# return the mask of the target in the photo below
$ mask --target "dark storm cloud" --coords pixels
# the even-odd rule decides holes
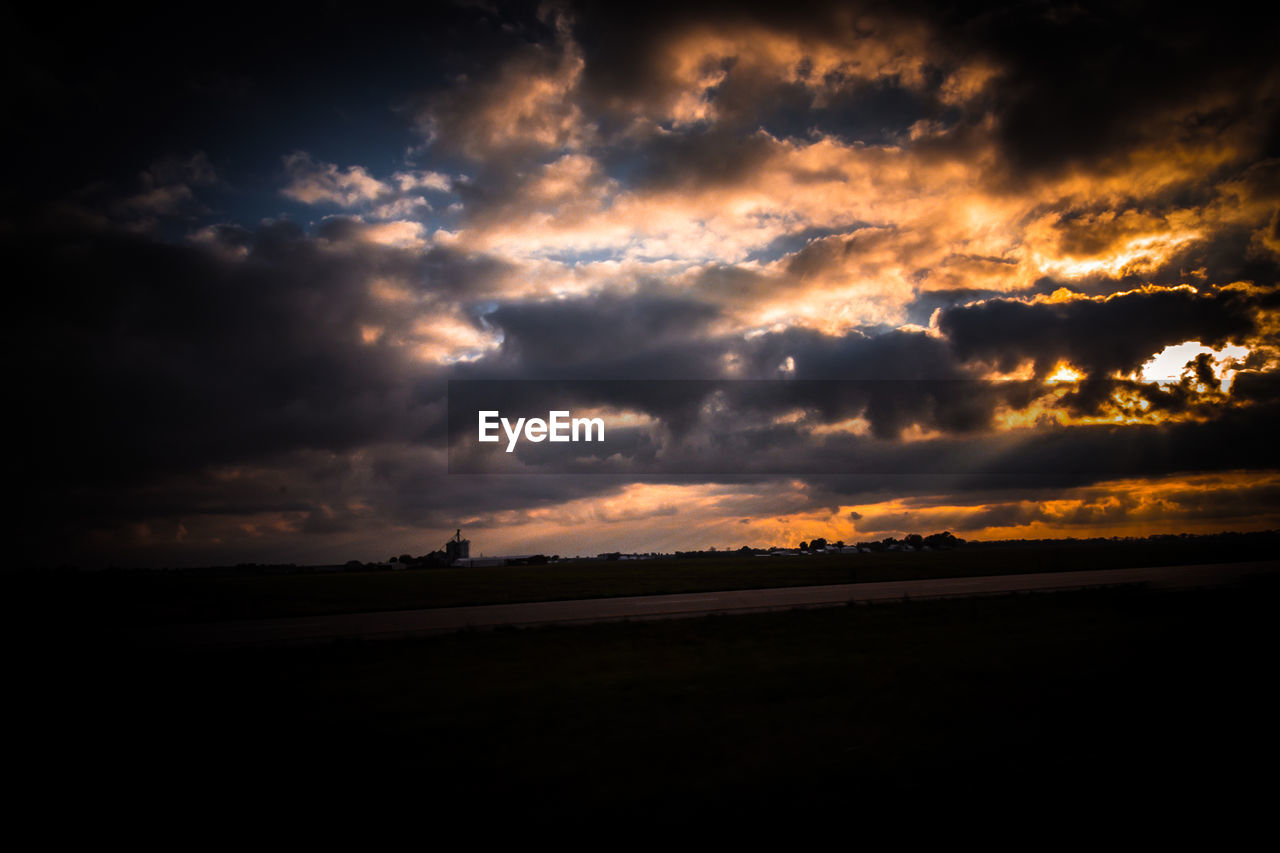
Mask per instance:
[[[743,133],[733,128],[716,126],[677,133],[666,133],[631,144],[624,142],[605,153],[604,162],[610,174],[622,177],[638,189],[700,188],[735,185],[755,172],[778,150],[778,141],[763,131]]]
[[[460,517],[531,508],[618,490],[619,481],[546,477],[516,486],[459,478],[442,489],[445,369],[413,360],[408,350],[361,337],[366,324],[410,335],[414,319],[467,293],[484,292],[486,279],[506,272],[498,262],[439,247],[421,253],[365,243],[367,224],[341,218],[325,221],[312,236],[286,221],[251,229],[233,226],[214,228],[196,245],[175,245],[126,233],[82,230],[75,225],[24,232],[5,242],[6,256],[29,275],[22,282],[32,301],[11,341],[29,360],[14,402],[19,410],[40,414],[23,428],[22,480],[30,484],[21,527],[36,549],[53,539],[69,546],[88,530],[105,530],[141,520],[174,528],[183,517],[280,516],[285,529],[302,534],[337,533],[385,523],[448,526]],[[506,335],[504,350],[482,368],[525,377],[566,370],[599,370],[604,375],[671,373],[685,366],[714,309],[666,297],[644,303],[607,297],[591,305],[511,303],[483,320]],[[420,301],[411,312],[375,297],[369,284],[384,276],[405,282]],[[346,507],[354,494],[367,509]]]
[[[1003,371],[1015,370],[1023,360],[1034,360],[1037,377],[1049,374],[1060,359],[1069,362],[1092,376],[1133,370],[1166,346],[1196,339],[1211,348],[1251,334],[1256,330],[1255,307],[1249,298],[1235,291],[1194,292],[1185,288],[1124,293],[1101,301],[1085,299],[1054,303],[1026,303],[1002,298],[942,311],[938,325],[962,361],[983,360]]]
[[[183,518],[316,538],[396,526],[434,529],[617,492],[629,482],[763,481],[780,471],[806,478],[832,506],[843,496],[1026,488],[1033,495],[1114,477],[1277,466],[1267,435],[1278,393],[1269,349],[1258,347],[1224,403],[1187,383],[1159,388],[1106,378],[1186,339],[1213,345],[1267,333],[1280,240],[1276,160],[1278,142],[1273,21],[1254,15],[1184,13],[1154,4],[797,3],[427,5],[405,13],[372,2],[221,7],[194,26],[172,9],[6,10],[6,179],[0,187],[0,242],[28,308],[11,321],[21,428],[22,536],[51,541],[149,522],[179,542]],[[1139,178],[1099,194],[1009,209],[1053,219],[1049,250],[1100,256],[1217,205],[1155,269],[1064,282],[1085,295],[1194,280],[1203,291],[1147,290],[1098,301],[1026,304],[993,292],[1023,269],[999,248],[942,247],[918,263],[938,225],[929,218],[899,221],[899,205],[951,211],[998,186],[996,203],[1070,167],[1088,180],[1149,145],[1185,153],[1189,176],[1146,194]],[[479,377],[525,382],[543,378],[608,380],[573,400],[648,413],[656,424],[619,429],[608,457],[591,447],[571,470],[619,475],[443,478],[445,379]],[[1107,414],[1117,391],[1144,398],[1150,411],[1208,422],[1051,429],[1030,437],[988,433],[997,410],[1027,405],[1043,385],[974,383],[988,364],[1011,369],[1027,358],[1043,375],[1064,359],[1092,374],[1057,404],[1072,416]],[[893,267],[890,301],[914,300],[859,323],[940,320],[930,334],[876,327],[826,333],[768,321],[817,286],[851,289]],[[720,213],[679,194],[711,189],[709,204],[741,208],[730,189],[766,198],[780,180],[793,205],[813,194],[858,211],[840,220],[763,206],[760,246],[713,229],[690,235],[697,266],[645,228],[702,229]],[[892,186],[879,210],[856,207],[832,188],[855,179],[849,163],[873,148],[866,187]],[[376,204],[417,198],[396,177],[431,174],[453,194],[381,215]],[[679,68],[683,37],[730,40],[705,66]],[[962,165],[958,197],[931,197],[929,165]],[[644,385],[627,379],[771,379],[769,385]],[[667,281],[633,260],[637,244],[680,271]],[[601,284],[587,256],[598,251],[625,271]],[[519,254],[541,222],[564,242]],[[554,470],[544,445],[516,458],[528,470]],[[815,72],[822,48],[862,64]],[[561,299],[558,284],[581,274],[593,293]],[[861,415],[867,435],[819,430]],[[842,157],[798,157],[826,136]],[[985,68],[994,76],[957,94],[966,73]],[[1043,276],[1029,292],[1050,293],[1064,283]],[[1256,282],[1251,290],[1214,287],[1235,279]],[[1203,357],[1192,375],[1213,385]]]
[[[1016,406],[1023,395],[1035,396],[1035,383],[883,381],[852,382],[790,380],[782,381],[724,381],[456,383],[450,390],[452,472],[603,473],[667,477],[683,473],[705,476],[758,475],[820,477],[828,474],[947,478],[951,489],[993,488],[1013,482],[1031,486],[1078,486],[1109,479],[1165,476],[1187,470],[1211,471],[1270,467],[1280,463],[1280,453],[1270,439],[1267,424],[1276,414],[1277,399],[1258,400],[1249,407],[1228,411],[1209,421],[1059,426],[1012,433],[988,430],[993,411],[1001,404]],[[510,417],[540,415],[562,406],[615,406],[645,412],[660,421],[651,427],[609,429],[606,445],[523,443],[508,454],[501,445],[477,445],[475,411],[497,408]],[[870,422],[866,432],[823,429],[857,416]],[[925,440],[901,440],[901,432],[912,425],[931,435]]]
[[[1164,493],[1162,497],[1177,504],[1186,516],[1200,518],[1226,519],[1265,509],[1273,512],[1280,507],[1280,487],[1272,483],[1257,483],[1238,490],[1216,490],[1206,494],[1203,490],[1183,489]]]
[[[780,138],[804,138],[820,134],[852,142],[858,141],[870,145],[895,144],[918,121],[943,121],[954,118],[954,112],[929,94],[889,82],[850,81],[816,104],[811,94],[794,84],[777,87],[772,93],[766,93],[762,102],[755,99],[758,90],[752,89],[740,94],[733,105],[737,113],[749,115],[773,136]],[[717,102],[724,103],[723,95]]]
[[[647,413],[680,433],[691,427],[697,410],[716,394],[725,395],[726,419],[744,416],[765,420],[792,407],[810,409],[826,423],[866,412],[877,435],[891,437],[913,423],[950,432],[984,427],[1000,402],[1025,402],[1035,389],[1010,383],[999,388],[975,380],[976,374],[959,362],[945,340],[923,333],[896,331],[873,335],[853,332],[838,338],[799,328],[749,337],[711,334],[719,312],[703,303],[657,293],[622,298],[612,295],[538,303],[509,303],[484,316],[484,321],[503,333],[501,350],[471,365],[460,365],[451,375],[460,379],[507,380],[486,386],[488,399],[534,410],[551,402],[624,407]],[[758,382],[716,381],[725,375]]]
[[[142,545],[134,529],[168,537],[148,558],[183,562],[296,557],[249,543],[185,552],[179,545],[183,522],[237,530],[243,519],[262,519],[275,534],[317,536],[370,531],[391,523],[444,528],[465,517],[544,506],[620,488],[619,482],[546,477],[521,485],[457,478],[444,489],[444,370],[412,360],[407,350],[362,339],[362,324],[404,329],[415,317],[370,295],[369,281],[385,274],[414,282],[426,308],[479,285],[490,266],[445,249],[418,254],[362,243],[360,222],[331,221],[314,237],[285,222],[253,229],[223,227],[201,245],[177,246],[130,234],[73,230],[32,233],[5,242],[5,255],[27,273],[22,282],[31,302],[10,340],[27,365],[12,391],[14,409],[32,414],[20,428],[19,480],[25,489],[14,545],[22,556],[55,554],[93,564],[105,554],[126,555]]]
[[[886,489],[897,495],[973,494],[980,500],[1043,500],[1057,491],[1128,478],[1158,478],[1194,472],[1218,472],[1271,469],[1280,465],[1280,451],[1270,439],[1270,422],[1280,413],[1276,397],[1261,406],[1232,412],[1216,421],[1117,426],[1107,425],[1060,427],[1015,436],[996,434],[913,443],[887,443],[869,453],[850,442],[847,457],[836,447],[827,447],[822,454],[832,462],[831,469],[851,473],[831,476],[811,475],[811,482],[830,493],[834,502],[849,502]],[[859,463],[867,473],[857,475]]]
[[[412,450],[442,446],[442,379],[448,376],[579,377],[715,376],[731,354],[746,376],[773,378],[788,358],[795,378],[736,395],[730,382],[723,412],[713,421],[698,420],[707,390],[635,392],[638,386],[612,380],[586,402],[629,406],[656,416],[683,443],[661,446],[643,431],[628,436],[620,460],[584,462],[577,470],[635,476],[662,446],[669,472],[706,472],[701,480],[725,480],[718,472],[789,473],[821,479],[831,471],[871,471],[893,479],[941,475],[956,488],[990,488],[1004,476],[1032,477],[1037,483],[1086,483],[1113,476],[1170,473],[1187,465],[1206,470],[1276,464],[1257,417],[1223,426],[1059,432],[1009,448],[1004,437],[979,436],[903,445],[894,440],[910,424],[958,436],[983,428],[999,403],[1025,404],[1036,386],[971,384],[965,344],[913,331],[833,337],[796,328],[752,337],[709,335],[719,312],[697,301],[661,294],[504,304],[478,320],[503,333],[501,349],[475,364],[447,371],[410,364],[402,351],[363,342],[358,329],[364,322],[395,326],[397,313],[369,295],[370,277],[393,275],[416,283],[422,293],[452,300],[493,271],[488,261],[442,250],[411,252],[362,243],[363,223],[330,219],[312,238],[291,224],[217,229],[210,245],[173,246],[145,237],[75,231],[25,235],[5,248],[37,274],[29,282],[40,301],[15,339],[34,361],[23,401],[29,411],[48,413],[27,436],[35,512],[55,511],[59,524],[112,524],[131,519],[257,513],[289,515],[296,533],[352,531],[370,519],[344,506],[344,496],[359,492],[382,520],[448,526],[460,516],[524,509],[617,491],[624,480],[537,476],[517,487],[461,478],[439,489],[442,459]],[[1091,345],[1087,331],[1122,324],[1070,310],[1113,311],[1133,322],[1135,306],[1161,311],[1159,329],[1188,313],[1213,326],[1213,317],[1238,318],[1236,295],[1196,297],[1177,291],[1171,309],[1155,293],[1024,309],[1049,311],[1075,354]],[[771,418],[792,408],[803,409],[816,425],[863,413],[872,426],[870,439],[822,439]],[[1269,402],[1271,373],[1238,377],[1241,398]],[[936,381],[927,387],[889,381],[850,394],[827,380],[855,378]],[[1045,338],[1019,314],[1004,350]],[[219,464],[248,470],[231,484],[208,473]],[[976,458],[986,473],[961,479]],[[863,494],[885,489],[881,481],[860,486]],[[1159,347],[1147,341],[1142,357]]]
[[[1075,164],[1098,165],[1112,154],[1146,142],[1186,141],[1233,133],[1245,124],[1264,152],[1274,154],[1280,106],[1273,94],[1277,75],[1274,46],[1280,30],[1275,12],[1258,14],[1229,3],[1206,13],[1205,8],[1141,2],[1117,3],[1089,2],[1061,6],[1045,3],[957,6],[941,17],[940,24],[973,47],[991,56],[1005,71],[995,91],[993,109],[1000,117],[1000,133],[1008,162],[1023,170],[1052,170]]]
[[[765,2],[713,2],[696,4],[623,2],[600,6],[581,4],[574,8],[575,32],[583,43],[588,72],[588,94],[604,105],[644,103],[664,94],[660,89],[670,70],[662,65],[668,58],[663,50],[675,36],[694,28],[724,29],[737,25],[759,25],[773,31],[824,42],[848,35],[865,38],[893,36],[903,27],[886,4],[866,3],[854,5],[803,1],[783,5]],[[736,92],[736,83],[727,86],[731,101],[746,102],[751,99]],[[850,28],[850,12],[862,14],[856,25]]]
[[[1052,482],[1062,483],[1064,475],[1079,484],[1120,477],[1158,476],[1184,471],[1206,471],[1277,467],[1280,462],[1280,452],[1269,438],[1266,425],[1278,412],[1274,399],[1265,405],[1227,413],[1215,421],[1203,423],[1191,422],[1118,427],[1102,425],[1049,430],[1020,440],[1009,447],[993,470],[1002,474],[1020,476],[1056,476]]]
[[[696,301],[658,293],[647,295],[643,292],[630,296],[606,294],[575,300],[505,303],[483,317],[485,321],[503,332],[501,351],[470,369],[463,368],[462,376],[510,376],[623,379],[661,376],[703,378],[719,375],[721,367],[715,361],[722,347],[707,340],[708,325],[719,316],[715,307]]]
[[[971,58],[990,63],[999,73],[987,101],[967,107],[967,122],[988,109],[998,117],[1005,161],[1025,170],[1096,162],[1155,133],[1196,136],[1251,128],[1264,154],[1279,141],[1274,97],[1276,16],[1178,10],[1156,3],[976,4],[798,2],[683,4],[565,4],[563,18],[584,58],[579,95],[536,113],[540,131],[579,107],[608,139],[623,131],[635,108],[667,93],[666,44],[693,26],[716,30],[751,23],[816,45],[897,40],[910,50],[923,50],[921,79],[908,89],[892,79],[833,81],[831,100],[817,100],[794,85],[751,76],[740,62],[713,94],[726,129],[740,137],[760,126],[778,136],[804,136],[811,129],[878,143],[887,127],[902,131],[916,118],[938,117],[933,99],[946,71]],[[480,151],[488,131],[476,103],[500,96],[511,75],[555,73],[564,61],[558,14],[531,4],[504,4],[493,9],[435,4],[416,10],[339,2],[324,5],[231,6],[191,27],[170,12],[120,6],[63,17],[32,7],[10,14],[14,48],[6,55],[9,113],[15,122],[38,132],[7,141],[27,164],[42,177],[26,189],[44,196],[53,180],[69,190],[128,168],[133,173],[174,150],[209,149],[216,164],[225,161],[236,144],[229,131],[247,129],[286,152],[296,145],[298,123],[312,120],[301,109],[326,108],[369,123],[368,90],[384,91],[376,109],[403,105],[407,118],[429,116],[439,145]],[[342,135],[359,135],[354,121]],[[532,141],[539,133],[509,134]]]
[[[1133,369],[1168,344],[1196,337],[1211,345],[1253,331],[1258,298],[1227,290],[1204,296],[1182,290],[1132,293],[1106,300],[1031,305],[1000,300],[971,306],[944,317],[944,337],[906,330],[830,337],[811,330],[791,329],[749,337],[708,337],[703,324],[714,316],[696,304],[674,299],[616,301],[610,298],[526,305],[490,316],[506,336],[501,353],[453,375],[515,380],[487,387],[491,402],[471,408],[497,408],[503,399],[532,413],[570,404],[610,406],[644,412],[672,431],[675,443],[716,432],[746,442],[723,455],[678,462],[668,447],[661,471],[692,463],[700,471],[751,470],[753,444],[768,444],[776,454],[753,457],[766,467],[811,472],[847,462],[830,455],[832,447],[793,427],[770,424],[773,417],[794,410],[805,412],[809,427],[864,416],[875,439],[893,441],[909,427],[950,435],[989,429],[997,409],[1021,410],[1054,389],[1039,382],[983,382],[983,361],[1008,357],[1010,371],[1024,360],[1036,361],[1041,379],[1063,358],[1094,374],[1076,387],[1061,389],[1047,404],[1073,417],[1117,412],[1116,394],[1144,402],[1141,411],[1128,402],[1129,415],[1214,416],[1225,398],[1202,358],[1199,372],[1174,385],[1158,385],[1108,378],[1112,371]],[[1243,402],[1269,400],[1254,374],[1244,374],[1235,396]],[[566,379],[604,379],[625,381],[529,383],[523,380],[551,375]],[[892,448],[877,448],[874,453],[888,471],[897,465]],[[624,455],[614,464],[639,473],[647,463]],[[766,381],[681,381],[718,375]],[[703,408],[714,399],[721,412],[714,422],[706,419]],[[541,448],[541,465],[564,462]],[[574,340],[560,341],[556,331],[578,329]],[[1198,377],[1207,390],[1192,387]]]
[[[1000,297],[1006,295],[995,291],[973,288],[930,290],[919,292],[906,307],[906,315],[908,322],[923,326],[929,323],[935,311],[946,308]],[[1049,293],[1058,288],[1059,284],[1053,282],[1054,286],[1048,288],[1044,292]]]
[[[489,388],[496,402],[474,408],[498,408],[501,401],[515,401],[535,415],[563,405],[612,406],[646,413],[658,421],[657,433],[630,435],[617,453],[575,448],[571,462],[547,446],[528,446],[504,461],[514,470],[668,474],[679,471],[717,475],[752,472],[814,476],[833,471],[901,476],[946,475],[954,488],[986,488],[1021,477],[1027,485],[1068,487],[1123,476],[1162,476],[1184,470],[1243,468],[1275,464],[1265,427],[1276,398],[1271,373],[1241,373],[1231,399],[1249,408],[1223,415],[1224,395],[1206,357],[1192,362],[1192,373],[1180,383],[1159,385],[1107,378],[1112,371],[1133,369],[1165,346],[1195,337],[1210,345],[1252,334],[1265,292],[1234,290],[1198,292],[1145,290],[1105,299],[1032,304],[996,299],[943,313],[939,335],[911,331],[853,332],[837,337],[795,328],[751,336],[707,337],[702,324],[713,317],[678,299],[614,301],[605,297],[531,305],[494,319],[512,337],[502,362],[483,361],[457,376],[547,376],[643,380],[655,375],[631,368],[654,364],[734,365],[734,375],[767,381],[677,381],[696,372],[666,372],[667,381],[500,383]],[[1050,428],[1035,436],[987,433],[997,409],[1020,410],[1038,399],[1068,416],[1111,416],[1121,395],[1130,416],[1209,418],[1213,423]],[[1079,385],[1056,388],[1039,382],[981,382],[984,361],[1001,361],[1005,370],[1032,359],[1043,377],[1062,358],[1095,374]],[[823,433],[820,428],[855,417],[867,419],[866,437]],[[555,340],[555,329],[583,329],[582,340],[539,351],[524,342]],[[635,362],[610,357],[614,343],[643,351]],[[930,441],[901,443],[902,432],[913,427],[936,436]],[[630,322],[622,321],[627,303],[639,311]],[[796,411],[800,418],[775,419]]]
[[[652,134],[621,137],[598,153],[608,172],[638,190],[668,190],[733,186],[750,179],[783,149],[783,141],[791,137],[810,138],[815,132],[872,144],[893,143],[914,121],[926,117],[924,112],[909,111],[910,95],[885,95],[886,87],[861,85],[859,94],[844,94],[815,111],[812,94],[795,95],[795,87],[744,86],[738,102],[725,105],[726,91],[717,91],[715,102],[719,110],[714,120]]]
[[[1243,370],[1235,376],[1232,388],[1232,394],[1239,399],[1250,402],[1264,402],[1280,399],[1280,371],[1274,371]]]
[[[810,329],[793,328],[752,338],[741,346],[748,375],[763,378],[775,376],[779,364],[791,357],[794,364],[794,378],[802,379],[900,380],[904,379],[935,380],[974,378],[974,374],[959,362],[945,340],[920,332],[897,330],[876,334],[852,331],[842,336],[829,336]]]
[[[365,481],[360,483],[360,493],[375,509],[377,522],[431,529],[454,529],[460,519],[553,506],[572,500],[617,492],[628,480],[593,475],[584,477],[562,474],[504,477],[470,476],[447,477],[441,454],[436,453],[434,443],[429,449],[419,445],[388,444],[371,447],[366,454]],[[341,504],[350,492],[350,486],[336,477],[331,487],[309,496],[311,506],[323,501]],[[360,467],[348,459],[335,462],[349,473]],[[315,466],[311,460],[299,460],[301,472],[309,472]]]
[[[954,66],[962,59],[981,59],[994,67],[999,75],[985,102],[969,106],[973,116],[986,109],[997,115],[1005,160],[1019,172],[1059,169],[1072,164],[1099,165],[1111,155],[1162,136],[1189,139],[1238,130],[1243,123],[1263,152],[1276,153],[1280,107],[1273,94],[1276,75],[1274,45],[1280,33],[1275,14],[1229,5],[1208,15],[1203,9],[1150,2],[1016,3],[870,3],[850,4],[797,2],[783,5],[739,3],[657,6],[648,2],[578,9],[576,29],[586,47],[586,89],[601,104],[646,102],[665,76],[663,47],[676,35],[694,26],[725,27],[751,22],[819,44],[848,31],[848,12],[856,21],[855,34],[891,40],[904,32],[918,36],[914,46],[927,48],[926,75]],[[787,92],[734,79],[732,67],[723,88],[726,113],[741,124],[743,114],[787,115]],[[860,109],[856,91],[830,112],[874,113],[882,123],[905,125],[912,117],[936,114],[916,98]],[[822,118],[811,110],[786,123],[793,127]],[[865,139],[867,127],[854,132]]]
[[[170,245],[119,233],[28,235],[7,244],[7,255],[20,262],[30,303],[25,323],[13,336],[33,364],[25,388],[32,411],[70,410],[79,414],[40,426],[31,437],[51,453],[34,462],[41,475],[59,480],[142,479],[156,472],[247,460],[299,448],[347,449],[372,441],[425,434],[431,419],[412,399],[414,373],[399,352],[361,340],[360,323],[394,323],[396,318],[369,295],[368,277],[382,273],[428,278],[418,259],[380,246],[326,247],[285,222],[254,230],[224,229],[217,234],[224,248],[245,250],[243,257],[207,247]]]

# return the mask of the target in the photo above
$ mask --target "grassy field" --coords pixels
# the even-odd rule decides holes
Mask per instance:
[[[572,828],[597,819],[615,827],[772,820],[853,815],[863,821],[884,805],[962,803],[1006,811],[1025,805],[1095,810],[1116,802],[1136,816],[1231,806],[1239,815],[1269,805],[1278,750],[1273,686],[1280,587],[1260,581],[1249,588],[1165,593],[1118,590],[887,605],[661,622],[498,631],[409,640],[293,648],[136,653],[106,644],[75,642],[30,665],[33,726],[18,724],[42,753],[34,785],[111,792],[122,766],[143,783],[126,796],[146,805],[280,802],[292,796],[407,798],[424,827],[550,824]]]
[[[14,616],[33,616],[52,611],[59,622],[69,618],[107,630],[112,626],[437,607],[463,605],[911,579],[1182,564],[1268,558],[1276,553],[1270,542],[1250,540],[1227,548],[1211,540],[1055,544],[1018,547],[965,546],[951,551],[764,558],[742,556],[610,562],[594,561],[532,566],[327,573],[267,574],[241,570],[193,571],[125,571],[31,574],[12,579],[7,604]]]

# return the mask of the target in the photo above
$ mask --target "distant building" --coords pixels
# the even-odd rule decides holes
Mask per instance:
[[[447,562],[451,565],[456,563],[461,560],[466,560],[470,558],[470,541],[462,538],[460,529],[458,529],[454,537],[445,543],[445,553]]]

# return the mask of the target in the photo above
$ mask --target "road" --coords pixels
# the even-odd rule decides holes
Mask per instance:
[[[1280,560],[1252,562],[916,580],[539,602],[248,620],[165,627],[155,638],[160,641],[205,645],[252,645],[316,642],[344,638],[386,638],[455,632],[459,630],[689,617],[716,614],[761,612],[885,601],[993,595],[1020,592],[1042,592],[1133,585],[1161,588],[1180,588],[1231,584],[1252,576],[1280,571]]]

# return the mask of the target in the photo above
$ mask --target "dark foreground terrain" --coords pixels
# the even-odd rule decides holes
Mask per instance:
[[[93,802],[120,815],[194,814],[198,825],[215,825],[265,805],[279,814],[295,801],[336,812],[382,803],[387,819],[410,817],[431,832],[458,826],[476,834],[542,825],[565,828],[599,823],[616,837],[638,829],[695,822],[741,829],[763,823],[842,822],[854,835],[904,811],[926,821],[940,809],[960,808],[1001,823],[1032,810],[1068,824],[1118,810],[1134,821],[1157,820],[1167,828],[1193,816],[1222,816],[1222,833],[1273,808],[1278,748],[1274,689],[1280,588],[1272,578],[1235,588],[1177,591],[1126,589],[842,607],[836,609],[652,622],[474,632],[420,639],[264,649],[138,650],[93,636],[70,637],[61,645],[22,646],[10,678],[19,737],[15,770],[28,792],[55,792],[60,802]]]
[[[324,572],[282,567],[245,567],[178,570],[31,571],[6,576],[0,614],[10,619],[51,624],[58,633],[68,622],[108,634],[149,625],[511,603],[818,585],[1252,561],[1280,556],[1280,533],[1274,532],[1137,540],[1034,541],[992,544],[972,543],[945,551],[761,557],[729,552],[639,561],[571,561],[547,565]]]

